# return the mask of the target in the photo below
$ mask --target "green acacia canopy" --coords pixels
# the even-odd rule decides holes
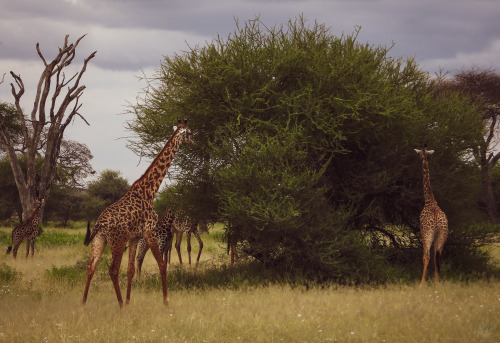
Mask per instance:
[[[359,30],[338,37],[322,24],[309,24],[302,16],[285,24],[269,28],[258,19],[246,22],[226,38],[218,37],[211,42],[165,58],[157,72],[149,81],[150,86],[131,111],[136,117],[127,124],[136,137],[130,141],[130,147],[138,153],[154,156],[172,132],[171,128],[177,117],[188,118],[196,143],[195,147],[182,147],[175,159],[175,177],[183,205],[192,216],[229,224],[231,234],[238,236],[247,252],[269,264],[278,261],[294,268],[324,270],[337,275],[340,260],[358,261],[365,258],[374,264],[377,259],[365,255],[363,245],[372,231],[382,232],[387,224],[406,224],[415,229],[422,202],[421,169],[413,149],[424,143],[437,150],[431,161],[431,175],[437,198],[444,198],[451,189],[461,200],[456,204],[445,200],[441,202],[453,221],[459,221],[460,213],[471,205],[471,197],[466,195],[474,185],[474,171],[467,162],[467,151],[482,133],[483,128],[475,109],[457,95],[434,95],[435,82],[411,59],[389,57],[389,48],[359,43],[357,37]],[[466,186],[463,181],[465,175],[470,179]]]

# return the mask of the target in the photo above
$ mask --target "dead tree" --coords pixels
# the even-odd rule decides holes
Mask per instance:
[[[66,127],[77,115],[89,126],[85,118],[78,112],[81,107],[79,100],[85,88],[80,82],[89,61],[95,56],[96,51],[90,54],[84,61],[80,70],[67,79],[65,73],[66,68],[73,62],[78,44],[86,35],[82,36],[73,43],[68,43],[69,35],[66,35],[63,47],[59,49],[57,56],[49,63],[45,59],[37,42],[36,50],[45,67],[40,77],[37,87],[32,109],[30,113],[26,113],[19,103],[26,90],[21,76],[10,71],[15,83],[10,83],[15,102],[14,103],[22,129],[23,143],[21,147],[17,146],[10,135],[8,128],[0,116],[0,142],[7,154],[14,175],[23,211],[23,222],[29,217],[33,209],[36,197],[48,200],[50,189],[57,171],[56,166],[59,158],[61,145]],[[27,166],[26,175],[22,171],[19,161],[20,154],[26,157]],[[35,166],[35,159],[38,155],[43,157],[43,163],[38,175]]]

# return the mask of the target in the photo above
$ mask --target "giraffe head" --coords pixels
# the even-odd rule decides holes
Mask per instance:
[[[427,156],[432,154],[433,152],[434,154],[434,150],[427,150],[427,147],[424,145],[425,146],[419,149],[414,149],[416,153],[417,153],[422,160],[423,161],[427,160]]]
[[[190,145],[194,145],[195,144],[193,140],[192,139],[192,135],[190,129],[189,129],[187,124],[188,120],[186,119],[185,118],[183,122],[181,119],[178,119],[178,126],[174,126],[174,131],[178,129],[179,129],[181,138],[180,138],[182,143],[186,143]]]
[[[34,203],[35,208],[42,207],[45,203],[45,199],[36,199],[35,204]]]

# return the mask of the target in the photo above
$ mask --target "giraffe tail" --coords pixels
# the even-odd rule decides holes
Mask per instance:
[[[84,245],[87,246],[88,246],[92,239],[91,235],[90,226],[90,221],[88,221],[87,228],[86,237],[85,235]]]
[[[11,251],[12,250],[12,246],[8,246],[6,253],[7,254],[9,254]]]

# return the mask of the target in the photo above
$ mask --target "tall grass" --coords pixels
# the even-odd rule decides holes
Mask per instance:
[[[107,271],[110,259],[109,250],[105,253],[92,282],[86,308],[80,306],[90,248],[83,246],[83,230],[68,230],[64,233],[79,238],[74,240],[58,233],[60,241],[37,245],[35,259],[20,257],[14,262],[11,255],[0,254],[0,342],[425,342],[500,342],[500,281],[494,278],[476,281],[450,281],[445,278],[437,286],[431,283],[421,288],[417,287],[418,280],[375,287],[362,287],[331,285],[320,287],[293,280],[288,284],[283,279],[273,276],[271,271],[245,263],[230,268],[224,245],[210,236],[202,235],[205,247],[199,268],[179,267],[176,255],[172,255],[173,262],[167,277],[170,301],[168,306],[163,306],[156,264],[150,253],[146,257],[142,277],[134,280],[131,304],[120,311]],[[126,260],[124,256],[120,278],[124,293]],[[60,231],[46,227],[44,235]],[[182,247],[183,260],[187,261],[185,243]],[[194,241],[193,254],[197,254],[198,246]],[[0,241],[0,250],[6,248],[5,242]],[[9,230],[0,228],[0,234]]]

